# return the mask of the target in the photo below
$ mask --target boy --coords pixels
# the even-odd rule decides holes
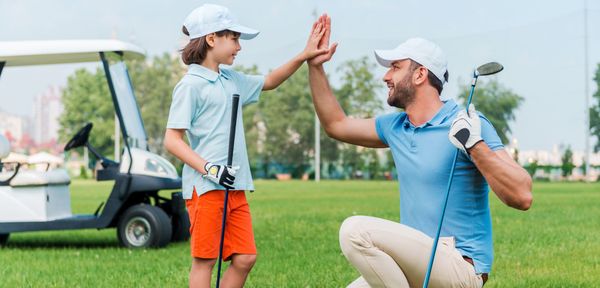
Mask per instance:
[[[218,5],[206,4],[191,12],[184,22],[183,31],[191,40],[182,51],[182,60],[189,68],[188,72],[175,87],[164,142],[166,149],[185,163],[183,170],[183,192],[190,219],[192,266],[190,274],[190,287],[209,287],[213,268],[218,256],[225,187],[230,189],[223,252],[223,259],[233,261],[222,278],[223,287],[242,287],[256,260],[256,250],[249,209],[244,191],[254,189],[249,167],[243,128],[236,129],[233,167],[226,166],[230,121],[232,94],[239,94],[241,107],[258,101],[261,90],[272,90],[288,78],[308,59],[326,53],[327,49],[318,49],[318,43],[327,30],[323,23],[324,16],[314,23],[305,49],[290,61],[265,76],[248,76],[223,67],[219,64],[231,65],[241,48],[239,39],[251,39],[258,35],[259,31],[239,25],[227,8]],[[243,127],[240,108],[236,126]],[[183,140],[184,132],[188,135],[189,145]]]

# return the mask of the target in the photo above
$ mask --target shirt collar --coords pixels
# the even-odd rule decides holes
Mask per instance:
[[[205,67],[204,66],[192,63],[191,65],[190,63],[188,70],[188,74],[198,76],[203,78],[211,82],[215,82],[218,78],[220,76],[224,77],[225,79],[229,79],[229,78],[226,74],[222,73],[222,69],[219,69],[219,73],[216,73],[216,72]]]
[[[454,101],[450,99],[443,102],[444,104],[440,109],[426,124],[433,126],[440,125],[443,121],[449,117],[451,113],[457,106],[457,105]]]
[[[440,125],[443,121],[449,117],[451,113],[457,106],[456,102],[455,101],[450,99],[450,100],[443,101],[444,104],[432,118],[424,124],[422,125],[423,127],[428,126],[433,126]],[[407,116],[406,118],[405,116],[404,123],[404,127],[410,127],[412,124]]]

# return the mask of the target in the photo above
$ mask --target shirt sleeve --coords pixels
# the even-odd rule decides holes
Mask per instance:
[[[388,136],[392,128],[392,123],[398,119],[401,118],[402,114],[403,113],[399,113],[395,112],[397,113],[392,113],[380,116],[377,116],[375,120],[376,132],[380,139],[384,144],[389,146],[388,140]]]
[[[501,140],[492,124],[486,117],[481,114],[479,114],[481,122],[481,136],[484,141],[492,151],[496,151],[505,148]]]
[[[264,86],[265,76],[261,75],[249,75],[238,72],[234,70],[227,70],[226,73],[232,77],[234,81],[241,99],[242,106],[254,103],[258,101],[263,87]]]
[[[167,124],[167,128],[176,129],[190,129],[196,107],[198,95],[196,89],[188,84],[179,82],[174,89]]]

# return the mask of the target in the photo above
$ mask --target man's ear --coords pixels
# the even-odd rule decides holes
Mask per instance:
[[[213,48],[215,44],[215,39],[216,35],[215,33],[211,33],[207,35],[206,36],[206,43],[212,48]]]
[[[417,85],[423,84],[428,78],[428,69],[423,66],[421,66],[417,69],[416,69],[413,75],[414,84]]]

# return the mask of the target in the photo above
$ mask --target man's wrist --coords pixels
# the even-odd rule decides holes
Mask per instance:
[[[471,155],[471,154],[475,153],[483,147],[485,143],[483,139],[480,139],[474,143],[471,147],[466,149],[467,153],[467,154]]]

